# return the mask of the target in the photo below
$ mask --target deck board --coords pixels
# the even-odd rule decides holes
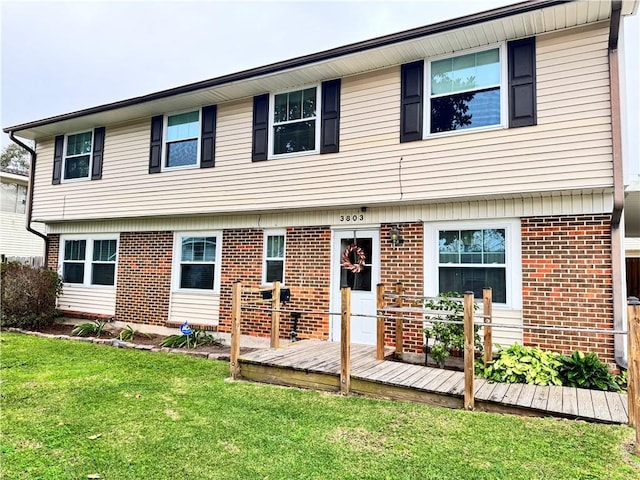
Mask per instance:
[[[475,399],[480,402],[480,409],[491,411],[542,416],[547,415],[609,423],[628,423],[628,399],[626,394],[555,386],[540,386],[491,382],[477,377],[474,383]],[[376,397],[427,403],[455,408],[463,408],[462,399],[464,392],[464,373],[414,364],[408,364],[387,359],[376,360],[375,347],[353,344],[350,349],[352,392]],[[239,359],[242,377],[254,381],[336,392],[340,390],[340,344],[315,340],[302,340],[277,349],[260,349],[242,354]],[[385,355],[391,355],[394,349],[386,348]]]

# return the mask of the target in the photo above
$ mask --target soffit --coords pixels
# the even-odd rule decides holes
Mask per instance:
[[[105,105],[103,111],[93,113],[90,109],[63,115],[4,129],[24,138],[37,139],[74,131],[115,124],[165,113],[214,104],[220,104],[261,94],[336,78],[342,78],[426,58],[509,40],[582,26],[607,20],[611,13],[611,0],[590,0],[550,5],[541,1],[541,7],[530,11],[447,30],[408,40],[396,42],[383,46],[376,46],[376,39],[358,44],[360,49],[352,53],[326,59],[271,73],[254,75],[246,79],[224,82],[224,77],[220,77],[219,85],[173,94],[167,90],[167,95],[145,101],[143,97],[122,102],[134,104],[120,107]],[[623,12],[634,6],[637,2],[624,2]],[[373,43],[373,47],[368,48],[366,43]]]

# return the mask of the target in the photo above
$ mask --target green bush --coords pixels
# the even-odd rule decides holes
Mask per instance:
[[[0,272],[2,288],[1,295],[1,305],[0,324],[4,327],[15,327],[27,329],[38,330],[53,324],[57,315],[56,300],[62,290],[62,281],[55,271],[43,268],[35,268],[15,262],[2,263]]]
[[[221,345],[221,342],[217,338],[210,334],[207,334],[204,330],[194,329],[192,334],[188,335],[179,334],[168,336],[162,341],[161,346],[172,348],[192,348],[209,345]]]
[[[543,350],[538,347],[527,347],[515,344],[506,349],[499,346],[498,351],[494,356],[494,360],[487,365],[482,374],[488,380],[507,383],[525,383],[539,385],[562,385],[562,381],[559,375],[558,369],[561,363],[560,354]]]
[[[91,336],[99,338],[103,332],[106,322],[99,320],[93,320],[95,321],[79,324],[73,329],[71,333],[72,336],[77,336],[86,337]]]
[[[621,389],[616,382],[607,365],[598,358],[597,354],[592,352],[587,354],[579,351],[574,351],[571,356],[560,356],[559,375],[563,384],[567,386],[608,391],[616,391]]]
[[[427,309],[446,312],[444,315],[425,315],[425,320],[433,323],[433,325],[424,329],[427,346],[430,338],[434,340],[431,346],[431,357],[442,367],[454,348],[464,352],[464,325],[444,323],[437,321],[443,319],[447,321],[457,321],[462,322],[464,319],[464,307],[463,302],[458,299],[463,295],[456,292],[441,293],[438,298],[425,300],[423,306]],[[474,326],[474,338],[475,350],[483,351],[483,345],[479,336],[479,326]],[[474,303],[474,312],[479,306]]]

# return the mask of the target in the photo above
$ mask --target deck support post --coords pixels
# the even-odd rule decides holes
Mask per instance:
[[[396,349],[395,351],[396,355],[401,355],[403,351],[403,320],[400,318],[396,318],[395,323],[395,333]],[[403,309],[403,300],[402,296],[404,293],[404,287],[401,281],[395,284],[395,292],[398,296],[396,300],[396,305],[398,309]]]
[[[230,370],[231,377],[235,380],[240,376],[240,368],[238,360],[240,349],[240,336],[241,314],[241,306],[242,284],[239,280],[232,285],[232,311],[231,334]]]
[[[350,390],[350,333],[351,289],[347,287],[341,289],[341,360],[340,383],[340,390],[342,394],[349,394]]]
[[[385,308],[384,293],[384,288],[385,286],[383,283],[377,284],[377,308],[376,331],[376,360],[384,360],[384,350],[385,344],[384,339],[385,321],[382,310]]]
[[[273,282],[272,299],[271,331],[270,348],[279,348],[280,326],[280,282],[278,281]]]
[[[486,367],[488,363],[492,361],[492,350],[493,346],[492,335],[492,288],[483,288],[483,308],[484,330],[484,344],[483,348],[484,354],[484,366]]]
[[[475,351],[474,346],[474,327],[473,323],[474,315],[474,293],[467,290],[464,294],[464,381],[465,385],[464,398],[464,408],[467,410],[474,410],[475,407],[474,402],[474,355]]]
[[[627,319],[628,323],[628,409],[629,426],[635,427],[636,432],[635,449],[636,455],[640,455],[640,421],[638,417],[640,416],[640,301],[636,299],[628,301]]]

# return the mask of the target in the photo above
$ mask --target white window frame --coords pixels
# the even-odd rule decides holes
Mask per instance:
[[[424,258],[424,280],[425,290],[424,295],[430,297],[439,295],[439,232],[445,230],[505,229],[505,271],[506,303],[493,303],[497,308],[516,309],[522,309],[522,269],[521,246],[521,225],[520,218],[514,219],[491,219],[425,223],[424,228],[425,235]]]
[[[163,135],[162,146],[161,167],[161,171],[169,171],[189,169],[200,168],[202,124],[202,108],[192,109],[194,108],[186,110],[168,113],[164,115],[163,122]],[[197,143],[196,158],[196,163],[191,165],[184,165],[171,167],[167,166],[167,159],[168,150],[167,146],[168,138],[167,139],[168,131],[168,121],[169,117],[193,112],[198,111],[198,132],[197,137],[192,137],[181,139],[183,140],[187,140],[195,138]]]
[[[322,95],[320,83],[317,83],[279,91],[271,92],[269,97],[268,148],[268,159],[284,158],[302,156],[315,154],[319,154],[320,150],[321,130]],[[278,95],[305,90],[311,88],[316,88],[316,113],[315,120],[316,124],[315,133],[315,149],[297,152],[278,154],[274,154],[274,127],[275,97]],[[300,122],[305,120],[301,119],[296,121],[282,122],[283,124]]]
[[[424,92],[423,125],[425,126],[423,137],[424,139],[437,137],[504,129],[508,128],[507,118],[508,116],[508,76],[507,53],[506,43],[503,42],[499,43],[475,48],[425,59]],[[437,61],[491,50],[499,48],[500,70],[500,123],[495,125],[491,125],[444,132],[431,133],[431,63]],[[479,89],[471,89],[470,91],[474,91]],[[464,93],[464,91],[455,93]]]
[[[282,229],[276,230],[264,230],[263,252],[262,275],[262,284],[266,286],[272,285],[274,282],[268,282],[266,278],[267,274],[267,260],[281,260],[283,265],[281,285],[285,284],[286,251],[287,247],[287,239],[286,230]],[[268,238],[273,236],[282,236],[284,239],[284,246],[283,257],[267,257],[268,249]]]
[[[119,234],[95,234],[89,235],[76,234],[72,235],[61,235],[59,242],[59,250],[58,273],[62,278],[65,259],[64,260],[65,250],[65,241],[85,240],[86,244],[85,250],[84,269],[84,277],[82,283],[64,283],[64,285],[71,287],[86,287],[115,290],[117,283],[117,278],[119,255]],[[116,258],[114,264],[114,285],[109,285],[91,284],[93,263],[103,264],[112,262],[93,261],[93,256],[94,240],[116,240]],[[71,261],[75,263],[82,263],[79,261]]]
[[[60,179],[61,183],[69,183],[90,181],[92,176],[93,156],[94,142],[95,140],[94,129],[89,129],[65,134],[64,139],[61,170],[61,175]],[[83,134],[86,133],[91,133],[91,146],[89,154],[89,162],[88,175],[85,177],[74,178],[68,179],[65,177],[67,158],[73,158],[87,155],[86,154],[80,155],[75,155],[67,156],[68,138],[75,135]]]
[[[190,231],[182,232],[174,232],[174,243],[172,273],[172,292],[202,294],[207,295],[220,293],[221,277],[222,245],[222,232],[218,231]],[[180,287],[182,258],[181,260],[182,246],[182,239],[185,237],[216,237],[216,248],[214,270],[214,278],[213,289],[192,289]]]
[[[3,197],[6,195],[5,190],[12,187],[15,187],[13,192],[10,192],[10,197],[9,202],[3,201],[2,204],[2,212],[14,214],[25,214],[26,210],[26,199],[28,190],[27,186],[16,182],[2,181]],[[8,209],[8,205],[13,204],[12,200],[15,198],[15,204],[12,209]],[[23,199],[21,199],[21,190],[24,194]]]

